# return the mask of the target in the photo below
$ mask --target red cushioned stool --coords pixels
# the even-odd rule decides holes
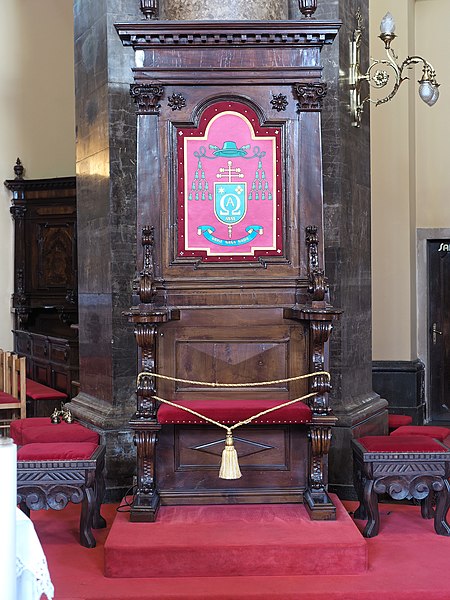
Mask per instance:
[[[360,504],[354,518],[369,519],[362,535],[366,537],[375,537],[379,531],[378,494],[388,493],[393,499],[400,500],[407,498],[414,498],[421,501],[422,514],[424,518],[434,518],[434,527],[437,534],[450,536],[450,527],[446,520],[446,516],[450,503],[450,485],[448,481],[450,474],[450,449],[439,441],[426,436],[394,436],[370,436],[352,440],[354,472],[354,483]],[[434,501],[437,503],[434,511],[431,507]]]
[[[29,516],[30,510],[49,509],[62,510],[69,502],[82,503],[80,522],[80,544],[89,548],[95,547],[96,543],[91,528],[102,528],[107,525],[100,512],[105,489],[103,473],[105,458],[105,447],[91,442],[53,443],[33,443],[22,446],[17,452],[17,501],[23,511]]]
[[[99,444],[99,437],[98,433],[76,422],[68,424],[63,421],[57,424],[51,422],[50,418],[46,417],[36,418],[17,419],[11,423],[10,430],[10,436],[14,441],[16,445],[20,446],[31,443],[75,442],[90,442],[95,444]]]
[[[450,429],[446,427],[436,426],[430,426],[426,425],[418,426],[410,425],[408,426],[401,426],[394,430],[390,435],[397,436],[424,435],[436,439],[444,443],[446,439],[450,434]]]
[[[399,427],[404,426],[411,425],[413,421],[412,417],[408,415],[394,414],[388,414],[388,429],[390,433]]]
[[[55,408],[59,408],[61,404],[67,401],[68,397],[66,393],[60,391],[27,378],[26,382],[27,414],[32,417],[38,417],[51,414]]]

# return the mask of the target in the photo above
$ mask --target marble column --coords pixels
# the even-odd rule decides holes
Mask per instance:
[[[371,198],[370,175],[370,131],[369,108],[366,108],[361,129],[351,126],[348,90],[349,40],[356,23],[355,15],[359,6],[365,26],[362,48],[362,65],[369,65],[368,34],[369,19],[368,3],[357,0],[319,0],[315,18],[341,20],[342,27],[335,43],[323,49],[322,58],[324,66],[323,77],[328,87],[322,117],[324,188],[325,269],[329,282],[332,305],[345,311],[335,326],[330,341],[330,360],[333,388],[330,402],[339,421],[333,431],[333,442],[330,454],[329,475],[330,487],[342,497],[351,497],[353,493],[350,440],[365,435],[383,434],[387,432],[387,402],[372,390],[371,272]],[[300,19],[297,0],[289,0],[289,18]]]
[[[79,282],[80,393],[70,404],[75,416],[100,432],[107,445],[107,479],[108,499],[118,499],[131,482],[135,467],[134,449],[128,422],[135,409],[136,346],[132,329],[121,313],[130,306],[132,280],[135,274],[136,230],[135,173],[136,119],[129,91],[134,61],[132,49],[123,47],[113,27],[113,23],[140,21],[143,17],[139,10],[139,0],[74,0],[77,158]],[[357,5],[361,4],[367,24],[367,4],[352,0],[320,0],[316,18],[344,20],[338,43],[324,49],[324,78],[330,87],[323,118],[326,239],[326,270],[331,286],[332,303],[346,311],[333,333],[331,347],[334,386],[333,399],[334,409],[339,418],[330,459],[330,479],[342,494],[351,489],[351,474],[349,468],[350,438],[368,432],[379,433],[385,425],[385,404],[371,389],[370,230],[370,181],[369,128],[367,117],[360,131],[352,128],[347,110],[346,81],[339,78],[339,70],[347,70],[347,43]],[[161,5],[161,18],[194,20],[213,19],[286,19],[289,11],[292,18],[300,18],[297,1],[232,0],[214,3],[210,0],[165,0]]]
[[[262,0],[228,0],[224,2],[213,0],[165,0],[161,3],[161,18],[176,20],[280,20],[288,19],[288,4],[287,0],[274,0],[265,2]]]
[[[131,484],[135,466],[135,451],[128,422],[135,409],[136,345],[132,328],[122,314],[130,305],[136,265],[136,119],[134,104],[129,95],[134,59],[133,49],[122,46],[113,25],[120,22],[140,22],[143,18],[139,0],[74,0],[75,67],[76,97],[79,292],[80,390],[69,406],[79,420],[98,430],[107,446],[106,482],[108,499],[120,499]],[[288,14],[287,0],[265,2],[261,0],[231,0],[227,2],[214,2],[210,0],[167,0],[161,3],[161,18],[191,20],[218,19],[286,19]]]
[[[76,417],[100,432],[107,446],[106,480],[109,499],[119,499],[131,485],[135,464],[135,451],[128,425],[129,418],[135,407],[136,346],[132,329],[121,313],[130,305],[132,279],[135,275],[136,231],[136,119],[134,106],[129,94],[134,58],[132,50],[123,47],[112,24],[142,19],[138,0],[74,0],[77,188],[78,218],[80,379],[80,392],[69,405]]]

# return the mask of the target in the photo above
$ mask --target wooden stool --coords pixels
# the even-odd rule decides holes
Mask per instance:
[[[450,527],[446,520],[446,516],[450,503],[450,486],[448,480],[450,473],[450,450],[442,443],[427,436],[369,436],[352,441],[354,468],[354,484],[360,503],[354,518],[369,519],[362,535],[369,538],[376,536],[379,530],[378,494],[388,493],[395,500],[414,498],[421,501],[422,517],[427,518],[434,518],[434,529],[440,535],[450,536]],[[436,505],[434,511],[432,505],[435,499]]]
[[[23,511],[29,516],[30,510],[49,509],[62,510],[69,502],[82,503],[80,522],[80,544],[89,548],[95,547],[96,542],[91,530],[105,527],[106,523],[100,513],[100,509],[105,489],[103,473],[105,458],[105,447],[89,442],[73,442],[69,443],[32,443],[22,446],[17,452],[17,501]]]

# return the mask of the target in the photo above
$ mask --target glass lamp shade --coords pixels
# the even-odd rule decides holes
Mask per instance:
[[[434,91],[433,95],[427,103],[429,106],[433,106],[437,101],[439,97],[439,89],[437,85],[435,86],[434,87]]]
[[[382,19],[380,24],[380,28],[381,34],[387,34],[391,35],[394,34],[395,30],[395,22],[393,17],[391,13],[389,11]]]
[[[426,103],[429,104],[435,92],[435,88],[429,80],[425,80],[420,82],[419,89],[419,94],[420,98]]]

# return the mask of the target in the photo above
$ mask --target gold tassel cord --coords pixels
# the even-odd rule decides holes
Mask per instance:
[[[219,478],[231,480],[238,479],[242,476],[239,465],[237,452],[234,446],[232,430],[231,432],[230,428],[227,432],[226,437],[225,447],[222,453],[221,467],[219,473]]]
[[[264,410],[244,420],[229,426],[214,420],[188,407],[180,405],[155,395],[151,396],[156,400],[174,407],[194,415],[214,425],[226,430],[226,434],[225,447],[222,453],[222,459],[219,473],[219,477],[223,479],[237,479],[242,476],[239,465],[237,452],[234,446],[233,435],[233,430],[243,425],[249,424],[253,421],[269,413],[317,395],[316,391],[288,401],[276,406]],[[249,383],[227,384],[188,380],[161,375],[153,372],[141,372],[138,376],[137,383],[139,384],[141,377],[157,377],[168,380],[179,382],[216,387],[250,387],[289,382],[312,377],[319,375],[324,375],[330,381],[330,374],[326,371],[317,372],[278,380]]]

